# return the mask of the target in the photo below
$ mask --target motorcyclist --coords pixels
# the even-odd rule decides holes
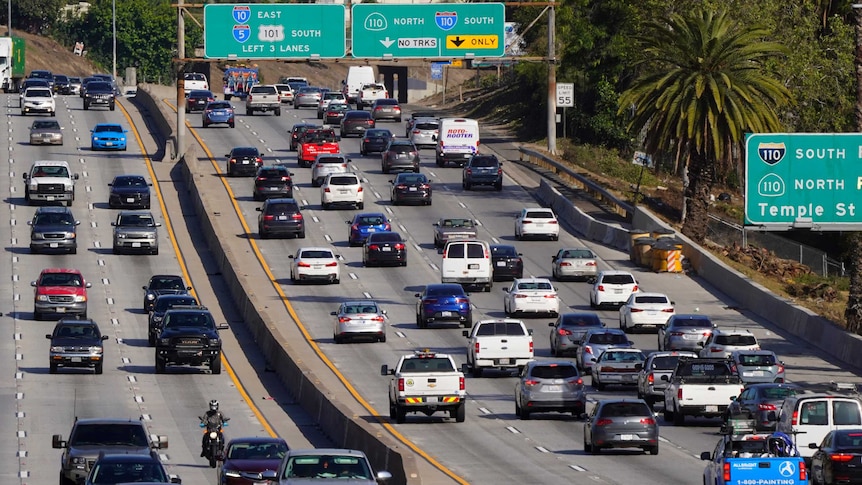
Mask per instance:
[[[206,430],[202,437],[202,446],[201,457],[205,457],[208,450],[209,438],[210,432],[214,431],[219,432],[223,426],[230,418],[226,417],[219,409],[219,402],[214,399],[209,402],[209,408],[204,415],[199,418],[204,425]]]

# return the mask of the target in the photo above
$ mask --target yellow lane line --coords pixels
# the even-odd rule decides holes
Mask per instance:
[[[187,127],[192,135],[206,154],[221,180],[231,200],[232,204],[246,234],[251,247],[274,289],[280,296],[285,307],[308,343],[317,355],[336,376],[349,393],[371,414],[376,417],[378,422],[396,438],[435,467],[460,484],[468,485],[469,483],[432,457],[399,432],[388,422],[383,419],[376,411],[359,393],[349,381],[329,359],[314,340],[294,310],[287,296],[283,291],[275,276],[271,272],[250,230],[240,209],[236,198],[225,176],[205,142],[199,135],[196,129],[187,122]],[[176,107],[167,99],[162,100],[176,112]]]
[[[185,281],[192,282],[181,250],[177,243],[171,219],[166,209],[166,205],[164,201],[159,182],[154,171],[151,160],[144,145],[139,132],[130,115],[122,103],[117,103],[129,124],[142,153],[160,205],[168,235],[178,260]],[[272,437],[277,437],[277,434],[252,400],[232,368],[224,352],[221,352],[221,359],[225,369],[241,395],[266,431]],[[190,293],[200,302],[193,285]]]

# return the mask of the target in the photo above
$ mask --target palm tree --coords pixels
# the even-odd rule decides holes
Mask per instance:
[[[643,72],[620,97],[620,115],[632,108],[633,114],[629,127],[635,133],[645,132],[645,148],[648,153],[672,153],[687,163],[683,233],[698,243],[706,238],[710,190],[714,182],[715,166],[743,142],[744,133],[778,131],[781,126],[775,109],[791,100],[790,92],[766,70],[763,62],[771,57],[782,55],[786,50],[782,45],[763,40],[769,33],[765,28],[737,23],[724,11],[715,12],[701,9],[683,15],[675,14],[663,21],[655,21],[645,26],[644,35],[638,38],[644,56],[639,66]]]

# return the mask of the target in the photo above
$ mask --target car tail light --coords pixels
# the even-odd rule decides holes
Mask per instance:
[[[723,350],[721,348],[717,347],[710,347],[709,352],[723,352]]]
[[[400,184],[396,186],[396,189],[402,190],[406,188],[407,186],[404,184]]]
[[[384,226],[384,230],[386,231],[390,231],[391,229],[391,225],[390,223],[386,223]]]
[[[338,321],[341,323],[345,323],[351,321],[351,318],[347,317],[339,317]]]
[[[667,313],[673,313],[675,311],[674,308],[666,308],[661,310],[661,311]]]
[[[585,266],[592,267],[597,266],[596,262],[592,261],[589,261],[584,264]]]
[[[249,102],[253,100],[253,98],[252,94],[248,94],[247,98]]]
[[[578,378],[573,378],[567,381],[570,385],[582,386],[583,384],[583,379],[580,377],[576,377]]]
[[[291,180],[292,179],[288,176],[282,176],[281,179],[282,182],[287,182]]]
[[[677,395],[678,394],[677,398],[681,401],[683,398],[683,389],[684,388],[680,387],[678,389]]]
[[[737,374],[737,366],[734,364],[732,364],[731,367],[731,372],[735,374],[736,372]]]
[[[214,98],[210,97],[208,97],[207,100],[209,102],[213,102],[214,100]]]
[[[351,230],[354,231],[359,231],[359,227],[358,224],[354,224],[351,226]]]
[[[298,221],[296,220],[300,221],[304,218],[303,217],[302,215],[297,213],[298,214],[293,214],[291,217],[293,220]]]
[[[382,110],[382,107],[379,107],[379,106],[375,108],[374,111],[377,111]]]
[[[684,336],[684,334],[683,332],[675,331],[676,332],[671,332],[670,331],[669,336],[676,337],[680,337]]]
[[[394,246],[395,249],[398,250],[403,250],[405,247],[406,246],[402,243],[396,243]]]
[[[533,222],[530,220],[522,220],[521,224],[528,224]]]
[[[476,342],[474,345],[474,353],[478,355],[480,352],[480,346],[479,342]]]
[[[469,303],[469,299],[465,298],[460,298],[460,297],[455,299],[455,303],[460,304],[462,304]]]
[[[584,353],[593,355],[592,354],[592,350],[591,346],[588,345],[584,347]]]
[[[604,292],[605,290],[604,286],[602,285],[598,285],[597,287],[597,291],[600,292]]]
[[[655,377],[653,373],[649,373],[646,379],[648,384],[653,385],[655,381]]]
[[[572,266],[572,264],[567,262],[561,262],[560,265],[561,267],[565,267]]]
[[[299,267],[311,267],[311,264],[303,262],[300,262],[296,265]]]
[[[798,411],[794,411],[792,414],[791,419],[791,426],[797,426],[798,422]]]
[[[421,133],[420,130],[416,129],[414,129],[413,132],[413,134],[419,134]]]
[[[420,187],[422,189],[429,189],[430,187],[430,185],[428,184],[421,184]]]
[[[362,192],[363,190],[364,189],[360,186],[359,188],[358,186],[357,192]]]
[[[534,345],[533,341],[530,341],[529,344],[529,352],[532,354],[534,351]]]
[[[522,294],[516,294],[515,293],[514,298],[528,298],[528,295]]]
[[[266,221],[270,221],[274,220],[274,216],[272,215],[266,215],[262,218]]]
[[[425,304],[437,304],[438,302],[438,300],[437,299],[425,298],[427,299],[423,299],[422,303]]]
[[[468,168],[465,171],[466,175],[471,175],[472,173],[472,169]]]
[[[548,221],[545,223],[550,224],[558,224],[558,221],[555,219],[553,220]]]
[[[368,138],[366,138],[362,141],[365,143],[369,143],[370,141],[370,139]]]
[[[370,320],[378,322],[383,322],[384,320],[385,319],[381,316],[376,316]]]
[[[207,114],[211,114],[212,112],[212,110],[210,109],[206,109],[205,112]]]
[[[835,462],[848,462],[852,460],[854,456],[853,454],[843,453],[833,453],[828,456],[829,460]]]
[[[236,163],[236,159],[235,158],[231,158],[229,161],[229,163],[234,164]]]
[[[773,404],[765,403],[761,403],[759,404],[758,405],[758,410],[761,411],[775,411],[777,407]]]
[[[465,378],[463,377],[459,377],[459,390],[465,390]]]
[[[640,421],[641,424],[648,425],[655,425],[656,423],[655,419],[653,418],[642,418]]]
[[[325,189],[324,187],[324,192],[328,193],[332,191],[329,189],[331,188],[327,187]]]
[[[524,381],[524,385],[529,386],[534,386],[539,384],[539,380],[527,379]]]
[[[502,175],[503,172],[501,167],[499,168],[498,169],[498,175]]]
[[[398,390],[401,392],[405,391],[404,378],[399,378],[398,381]]]
[[[638,292],[638,286],[636,285],[634,285],[632,289],[632,291],[633,293]]]
[[[255,161],[257,164],[262,164],[262,158],[258,157],[257,158],[256,156]]]
[[[632,313],[642,312],[645,310],[638,308],[631,308],[630,311]]]
[[[605,426],[609,425],[613,423],[613,420],[606,418],[599,418],[595,423],[596,426]]]
[[[369,251],[370,250],[379,250],[380,248],[380,246],[376,244],[372,244],[368,246]]]
[[[555,294],[548,294],[543,296],[545,297],[543,298],[550,299],[556,299],[557,297],[557,295]]]
[[[785,369],[784,365],[780,364],[776,367],[778,367],[777,372],[780,373],[784,373],[785,371]]]
[[[615,370],[615,368],[610,366],[604,366],[600,368],[601,372],[614,372]]]
[[[799,479],[804,482],[808,480],[808,476],[807,471],[806,464],[804,460],[801,460],[799,464]],[[849,477],[845,478],[845,479],[849,480]]]
[[[558,335],[565,336],[572,335],[572,333],[570,330],[562,328],[559,328],[558,331]]]
[[[726,483],[730,483],[731,479],[730,467],[730,463],[729,462],[725,460],[722,467],[723,475],[723,481]]]
[[[330,262],[325,265],[325,267],[335,267],[339,264],[336,262]]]
[[[259,177],[255,180],[260,181],[265,181],[268,179],[265,177]]]

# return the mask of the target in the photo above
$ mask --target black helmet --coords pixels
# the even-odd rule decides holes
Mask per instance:
[[[209,409],[212,411],[218,411],[219,406],[219,402],[216,400],[214,399],[210,401],[209,405]]]

